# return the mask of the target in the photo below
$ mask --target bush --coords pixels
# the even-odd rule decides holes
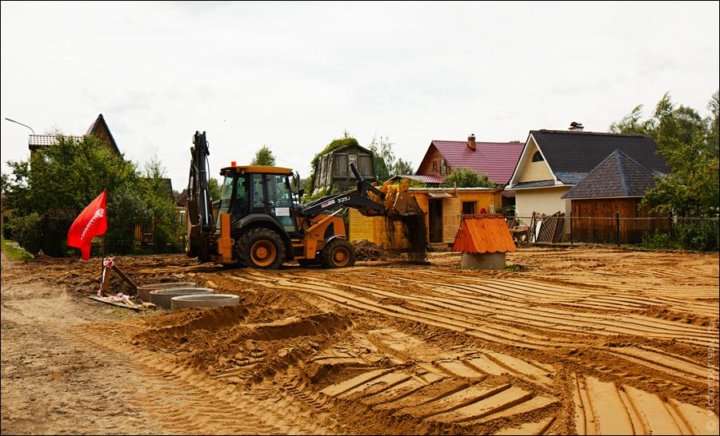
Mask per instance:
[[[666,249],[673,248],[673,243],[668,233],[657,231],[656,229],[654,233],[647,233],[643,234],[642,243],[643,246],[650,249]]]
[[[681,247],[687,250],[702,251],[718,251],[719,247],[718,226],[718,221],[704,220],[696,223],[686,224],[677,227],[677,239]]]
[[[42,245],[43,240],[42,227],[43,221],[41,216],[38,213],[34,212],[27,215],[21,216],[17,216],[10,222],[7,225],[15,241],[19,244],[27,251],[32,254],[37,254]]]
[[[657,231],[643,235],[643,246],[650,249],[681,249],[695,251],[719,251],[720,239],[718,235],[718,222],[713,220],[703,220],[698,222],[677,224],[674,228],[674,233],[672,237],[666,232]]]

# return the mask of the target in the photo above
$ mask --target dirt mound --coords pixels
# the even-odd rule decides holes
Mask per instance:
[[[375,244],[367,240],[360,240],[358,241],[352,241],[351,243],[353,247],[355,255],[356,260],[362,261],[367,260],[373,260],[371,261],[381,260],[386,251],[382,249]]]
[[[380,248],[377,244],[367,240],[358,240],[354,241],[351,241],[354,251],[356,260],[361,261],[373,261],[393,259],[401,258],[402,254]]]

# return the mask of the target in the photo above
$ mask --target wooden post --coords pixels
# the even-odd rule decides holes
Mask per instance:
[[[619,247],[620,243],[620,216],[619,212],[616,212],[616,243]]]
[[[570,240],[572,246],[574,242],[573,231],[573,217],[571,212],[569,219],[570,221]]]
[[[108,288],[110,279],[110,275],[112,268],[110,268],[103,266],[103,273],[101,277],[101,285],[100,289],[99,296],[103,296]]]

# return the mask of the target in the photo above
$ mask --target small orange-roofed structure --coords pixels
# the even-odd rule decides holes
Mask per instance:
[[[505,265],[505,256],[507,252],[514,252],[516,249],[503,215],[498,214],[464,215],[453,245],[453,251],[462,252],[461,267],[472,269],[503,269]]]

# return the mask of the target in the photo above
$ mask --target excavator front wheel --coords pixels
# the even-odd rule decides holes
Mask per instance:
[[[353,266],[355,263],[355,259],[353,249],[347,240],[337,238],[339,239],[334,239],[328,243],[322,251],[322,262],[324,267],[329,268],[336,268]]]
[[[275,231],[265,228],[255,228],[249,230],[242,238],[243,263],[250,267],[264,269],[278,269],[282,263],[285,256],[285,247],[281,237]]]

